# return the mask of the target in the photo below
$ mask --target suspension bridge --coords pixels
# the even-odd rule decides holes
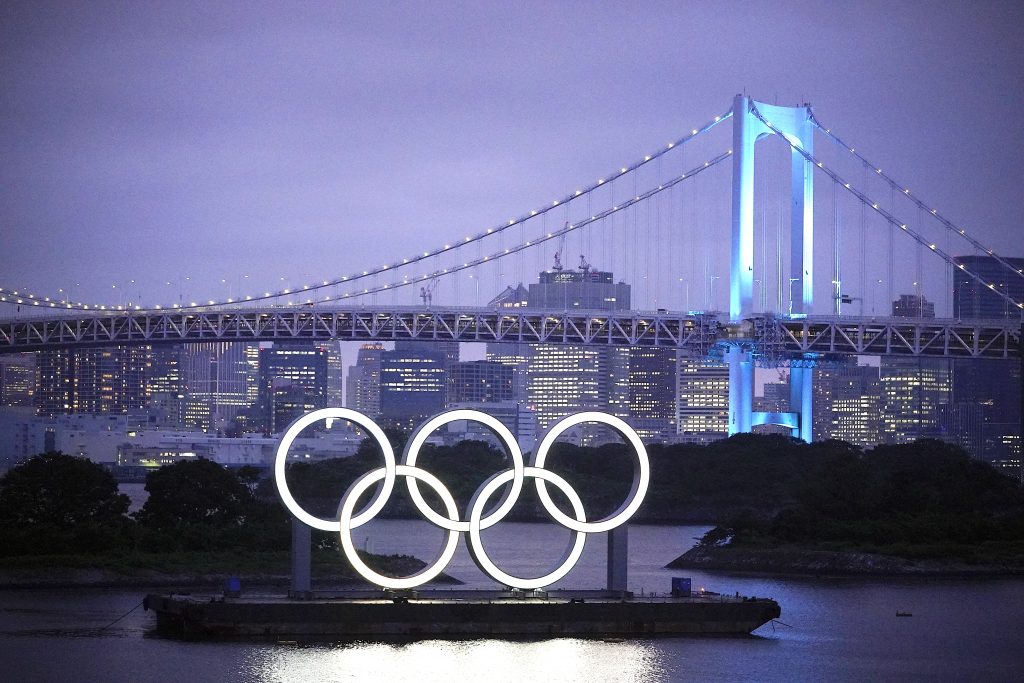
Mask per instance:
[[[0,354],[73,347],[218,341],[343,340],[349,341],[409,339],[470,342],[509,342],[667,347],[693,357],[721,357],[730,365],[730,433],[750,431],[755,424],[783,424],[810,442],[811,377],[816,364],[851,355],[1020,359],[1024,300],[1024,263],[1000,255],[870,161],[817,119],[809,105],[777,106],[737,95],[729,110],[629,164],[507,220],[379,265],[294,287],[144,304],[125,293],[117,302],[75,300],[63,290],[49,294],[4,286],[0,290]],[[601,268],[633,286],[632,306],[590,311],[574,306],[542,310],[481,302],[511,283],[525,282],[542,269],[565,270],[571,246],[580,254],[580,271]],[[754,366],[790,366],[790,413],[766,414],[752,411]],[[962,317],[963,300],[1001,303],[1002,317]],[[888,306],[906,291],[917,304],[917,315],[893,317]],[[925,317],[926,292],[933,296],[942,315]],[[731,121],[731,136],[720,132]]]

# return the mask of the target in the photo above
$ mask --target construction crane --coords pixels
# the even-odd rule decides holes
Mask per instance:
[[[579,270],[583,272],[585,276],[588,275],[592,267],[589,263],[585,258],[585,256],[581,254],[580,257],[580,261]]]
[[[435,276],[425,285],[420,288],[420,297],[425,307],[431,306],[433,293],[436,288],[439,281],[439,277]]]
[[[563,231],[559,238],[558,249],[554,255],[554,262],[552,270],[558,272],[564,271],[564,266],[561,259],[565,248],[565,238],[566,232]],[[567,230],[570,224],[566,222],[565,227]]]

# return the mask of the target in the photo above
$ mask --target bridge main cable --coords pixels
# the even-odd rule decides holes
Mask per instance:
[[[811,121],[824,134],[855,157],[866,167],[872,169],[894,190],[898,192],[940,222],[952,233],[964,239],[975,248],[986,253],[1015,275],[1024,278],[1024,269],[1018,269],[1001,257],[992,249],[987,247],[961,227],[957,226],[934,208],[928,207],[924,202],[913,195],[907,185],[899,183],[880,168],[871,162],[832,132],[830,128],[826,128],[814,115],[812,109],[811,116]]]
[[[196,310],[219,306],[242,304],[298,295],[344,284],[348,284],[412,265],[441,254],[453,252],[543,215],[575,199],[586,196],[610,182],[634,171],[704,134],[733,115],[731,109],[680,138],[605,177],[580,189],[573,191],[543,207],[511,219],[507,223],[487,229],[474,235],[467,235],[464,239],[376,268],[329,280],[323,280],[321,284],[305,285],[295,289],[287,288],[254,296],[250,295],[218,301],[210,300],[205,303],[142,306],[110,306],[69,301],[22,292],[8,288],[0,288],[0,302],[12,305],[28,305],[69,310],[111,311],[126,310]],[[384,287],[375,287],[372,291],[381,291]],[[371,293],[369,288],[360,294]],[[551,237],[530,242],[545,241]]]
[[[757,118],[808,161],[828,175],[832,179],[840,184],[863,204],[884,218],[887,222],[908,234],[916,241],[941,257],[948,263],[966,274],[974,280],[988,288],[994,293],[1017,308],[1024,311],[1024,303],[1019,302],[1003,292],[999,291],[994,284],[989,283],[964,265],[959,263],[951,256],[935,244],[930,242],[919,233],[881,207],[861,191],[853,187],[838,174],[817,158],[790,140],[768,121],[764,117],[752,103],[751,111]]]

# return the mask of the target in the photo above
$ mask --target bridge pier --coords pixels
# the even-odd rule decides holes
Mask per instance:
[[[728,435],[752,432],[754,426],[765,424],[782,426],[791,430],[791,435],[810,443],[813,438],[813,420],[812,416],[813,394],[813,367],[795,364],[790,368],[789,383],[789,412],[762,412],[753,410],[754,382],[754,365],[751,351],[739,346],[730,346],[724,355],[729,367],[729,384]]]

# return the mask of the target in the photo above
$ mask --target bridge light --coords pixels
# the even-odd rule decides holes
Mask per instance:
[[[644,161],[649,161],[651,158],[651,156],[645,154]]]
[[[875,204],[872,204],[872,208],[876,209],[878,208],[878,204],[877,203],[873,203]]]
[[[556,206],[560,203],[556,200],[555,199],[552,203],[552,206]]]
[[[696,135],[698,132],[698,130],[696,129],[692,129],[691,135]]]
[[[669,150],[670,149],[673,148],[674,144],[674,143],[669,142],[667,146]]]
[[[531,216],[535,216],[537,213],[537,211],[535,210],[531,210],[530,214]],[[467,239],[468,241],[468,238]]]
[[[620,169],[621,174],[622,173],[626,173],[628,168],[624,167]]]
[[[486,230],[487,234],[491,234],[493,229],[489,228]]]
[[[604,183],[606,181],[603,179],[599,179],[598,182],[599,185]]]
[[[930,249],[934,250],[936,249],[936,245],[935,244],[931,244],[929,245]]]

